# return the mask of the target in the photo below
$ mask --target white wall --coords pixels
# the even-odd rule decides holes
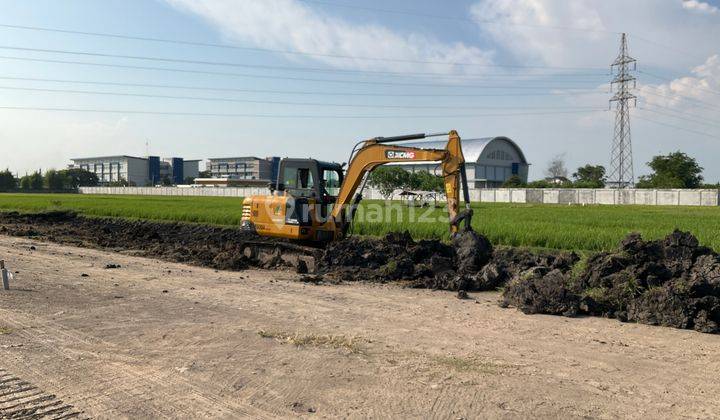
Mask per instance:
[[[470,189],[471,202],[499,202],[548,204],[609,205],[671,205],[694,206],[720,206],[720,190],[656,190],[634,189],[619,190],[603,189]],[[142,187],[80,187],[80,193],[85,194],[146,195],[175,196],[211,196],[242,197],[269,194],[269,190],[264,187],[247,187],[243,188],[225,187],[214,188]],[[381,199],[385,198],[375,189],[366,189],[363,195],[365,199]]]

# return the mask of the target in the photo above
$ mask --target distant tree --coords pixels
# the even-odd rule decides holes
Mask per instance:
[[[402,168],[397,166],[385,166],[375,169],[370,176],[369,183],[380,191],[380,192],[386,199],[391,197],[393,193],[396,189],[404,189],[409,185],[410,173]]]
[[[186,185],[190,185],[194,184],[195,180],[195,178],[193,177],[186,177],[184,180],[184,184]]]
[[[656,156],[647,164],[655,172],[650,175],[641,177],[636,186],[639,188],[699,188],[702,184],[703,178],[702,174],[703,168],[701,168],[695,159],[680,151],[665,155]]]
[[[544,179],[542,180],[538,180],[527,183],[527,188],[557,188],[557,185],[550,182]]]
[[[579,188],[602,188],[605,186],[606,178],[606,170],[604,166],[600,165],[592,165],[588,164],[579,168],[578,168],[576,172],[572,175],[575,180],[572,186]]]
[[[199,178],[211,178],[212,176],[212,174],[210,170],[199,171]]]
[[[7,170],[0,172],[0,191],[13,191],[17,189],[18,185],[18,181],[9,169],[5,169]]]
[[[444,182],[442,177],[437,175],[431,174],[430,172],[422,170],[411,174],[411,180],[410,184],[414,185],[412,189],[431,192],[441,193],[445,191]]]
[[[45,172],[43,183],[44,187],[52,191],[58,191],[63,190],[69,188],[70,181],[69,177],[61,171],[51,169]]]
[[[507,179],[501,186],[503,188],[521,188],[525,186],[525,182],[524,184],[522,180],[518,175],[513,175]]]
[[[562,153],[552,158],[548,164],[548,168],[546,170],[546,176],[550,178],[567,178],[568,174],[565,163],[565,157]]]
[[[30,176],[26,175],[22,177],[21,177],[19,181],[19,186],[21,190],[27,191],[31,189]]]
[[[93,187],[99,185],[99,180],[96,174],[87,170],[79,168],[72,168],[60,171],[58,171],[66,176],[69,188],[88,187]]]
[[[109,182],[107,185],[107,186],[112,187],[126,187],[130,186],[130,183],[126,180],[122,178],[118,179],[120,180]]]
[[[635,186],[637,188],[646,189],[680,189],[687,188],[683,181],[677,177],[667,174],[655,174],[648,176],[641,176]]]
[[[168,176],[167,175],[162,177],[161,184],[164,186],[172,186],[173,184],[173,183],[172,179]]]
[[[26,175],[27,181],[26,181],[28,187],[24,189],[30,190],[39,191],[43,189],[44,181],[41,171],[37,171],[32,174],[27,176]]]

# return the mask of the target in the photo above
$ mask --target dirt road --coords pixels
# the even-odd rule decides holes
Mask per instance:
[[[16,274],[10,292],[0,292],[0,368],[51,393],[90,417],[167,418],[371,417],[376,418],[580,417],[691,418],[720,416],[720,336],[592,318],[571,319],[552,316],[529,316],[497,306],[498,293],[471,294],[471,300],[458,300],[453,293],[360,284],[330,286],[301,283],[293,273],[264,271],[222,272],[118,254],[0,236],[0,256]]]

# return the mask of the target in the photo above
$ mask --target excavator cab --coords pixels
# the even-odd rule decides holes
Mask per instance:
[[[333,202],[336,196],[343,179],[342,165],[336,163],[324,162],[313,159],[296,159],[286,158],[280,162],[278,178],[274,189],[278,191],[284,191],[289,195],[295,198],[316,198],[326,203]]]
[[[337,193],[343,181],[343,170],[341,164],[310,159],[285,158],[280,163],[277,181],[270,187],[272,196],[258,196],[246,198],[243,204],[243,219],[240,226],[243,230],[256,232],[261,235],[273,236],[299,240],[324,242],[332,239],[335,231],[323,228],[327,222],[337,198]]]

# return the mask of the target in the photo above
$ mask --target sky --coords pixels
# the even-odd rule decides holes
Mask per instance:
[[[649,172],[646,163],[655,155],[680,150],[698,159],[708,183],[720,181],[720,51],[720,0],[362,0],[23,0],[0,0],[0,147],[0,166],[22,175],[35,169],[64,168],[75,157],[117,155],[180,157],[191,159],[230,156],[308,157],[344,162],[355,142],[369,137],[456,130],[465,138],[507,136],[519,143],[531,164],[530,179],[543,178],[548,161],[562,153],[570,170],[589,163],[609,166],[615,112],[610,111],[610,65],[618,54],[620,33],[627,32],[630,55],[637,59],[637,107],[630,112],[636,178]]]

